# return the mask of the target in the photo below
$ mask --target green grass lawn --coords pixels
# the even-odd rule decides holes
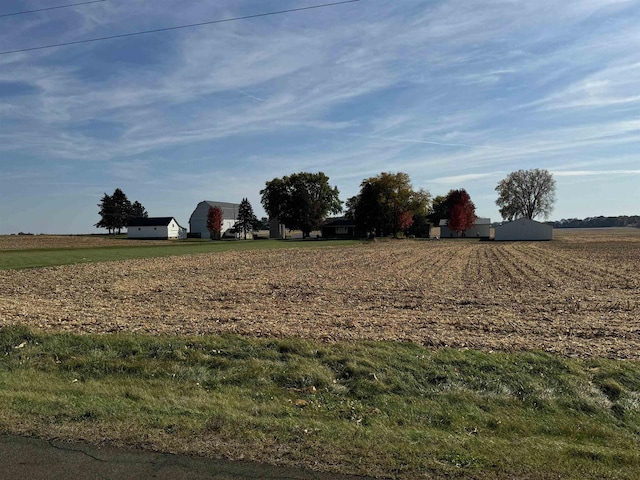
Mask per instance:
[[[204,253],[211,253],[235,250],[248,250],[290,248],[315,248],[356,244],[361,242],[353,240],[288,241],[276,240],[258,240],[254,241],[197,241],[169,242],[165,245],[138,246],[134,245],[126,246],[110,246],[91,248],[68,248],[0,251],[0,270],[7,269],[18,269],[42,267],[70,264],[171,256]]]
[[[570,359],[543,353],[487,353],[450,349],[432,350],[412,344],[363,342],[326,344],[294,339],[252,339],[235,336],[213,336],[189,338],[128,335],[84,336],[36,333],[20,327],[0,328],[0,433],[15,433],[141,446],[146,448],[304,466],[329,471],[400,478],[640,479],[640,361]]]

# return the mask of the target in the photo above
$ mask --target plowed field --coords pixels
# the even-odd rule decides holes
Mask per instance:
[[[82,236],[60,235],[0,235],[0,252],[4,250],[21,250],[40,249],[69,248],[91,248],[112,246],[127,247],[151,245],[167,245],[169,241],[163,240],[141,240],[131,241],[124,238],[101,236]]]
[[[99,333],[129,331],[152,333],[195,334],[230,332],[256,336],[297,336],[324,340],[357,339],[415,341],[424,345],[466,347],[485,350],[541,350],[582,357],[640,358],[640,231],[633,230],[590,237],[587,232],[562,233],[551,243],[506,243],[457,240],[425,241],[389,241],[349,247],[232,252],[66,266],[18,271],[0,271],[0,325],[23,324],[41,329]]]

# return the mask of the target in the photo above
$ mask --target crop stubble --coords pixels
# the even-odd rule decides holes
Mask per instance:
[[[552,243],[505,243],[462,241],[395,241],[348,247],[231,252],[65,266],[28,270],[0,272],[0,325],[21,324],[48,330],[95,333],[130,331],[158,334],[194,335],[229,332],[255,336],[295,336],[329,341],[358,339],[412,341],[427,345],[463,347],[486,350],[541,350],[582,357],[640,358],[640,235],[635,234],[615,239],[583,240],[579,234],[565,234]]]

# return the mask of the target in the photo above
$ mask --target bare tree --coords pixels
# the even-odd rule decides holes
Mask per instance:
[[[495,203],[500,207],[500,212],[503,218],[510,221],[519,218],[525,218],[532,219],[538,216],[542,216],[547,220],[553,210],[556,199],[556,183],[551,173],[545,169],[534,169],[530,170],[520,170],[511,173],[497,185],[496,190],[499,196]]]

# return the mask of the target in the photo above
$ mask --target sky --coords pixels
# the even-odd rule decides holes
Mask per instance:
[[[550,170],[557,183],[557,203],[550,219],[640,214],[640,0],[362,0],[348,4],[97,42],[0,55],[0,233],[98,233],[98,201],[120,187],[131,201],[140,200],[151,216],[173,216],[186,228],[193,209],[202,200],[238,202],[247,196],[259,218],[264,215],[259,192],[268,180],[301,171],[326,173],[344,201],[358,192],[361,180],[386,172],[408,172],[415,188],[425,188],[435,197],[457,187],[468,190],[479,216],[500,220],[495,185],[513,170],[539,168]],[[73,3],[69,0],[1,0],[0,5],[0,52],[316,5],[328,0],[110,0],[81,6],[10,16],[3,14]]]

